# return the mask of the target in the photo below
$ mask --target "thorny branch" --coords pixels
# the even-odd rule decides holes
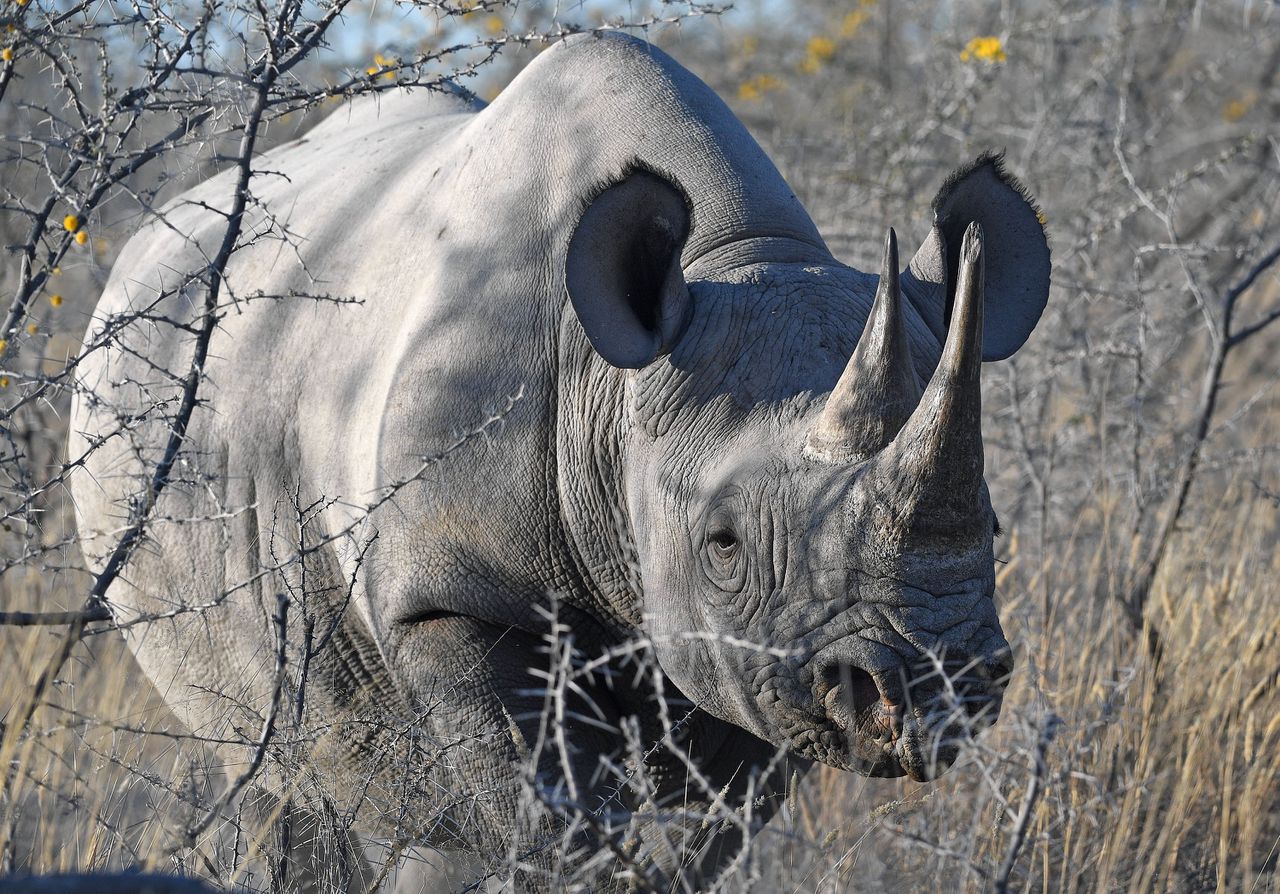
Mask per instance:
[[[1048,773],[1047,752],[1061,724],[1061,720],[1050,712],[1041,719],[1038,739],[1032,755],[1031,772],[1019,811],[1015,819],[1006,854],[993,883],[993,890],[998,894],[1008,894],[1010,878],[1026,839],[1029,822],[1045,785]]]
[[[1254,285],[1263,274],[1280,262],[1280,245],[1257,261],[1250,270],[1225,292],[1219,302],[1219,317],[1207,327],[1211,344],[1209,357],[1202,378],[1190,441],[1179,467],[1164,516],[1152,539],[1148,555],[1137,569],[1129,586],[1124,606],[1134,630],[1144,630],[1144,609],[1150,589],[1164,561],[1174,533],[1187,506],[1188,496],[1196,477],[1211,428],[1221,389],[1224,371],[1231,353],[1280,317],[1280,307],[1265,314],[1260,320],[1238,331],[1234,328],[1235,314],[1240,300]],[[1150,622],[1146,622],[1148,650],[1157,658],[1161,649],[1158,635]]]

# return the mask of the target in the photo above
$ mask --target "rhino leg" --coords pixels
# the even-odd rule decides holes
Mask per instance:
[[[506,876],[512,857],[543,879],[573,872],[575,864],[600,852],[576,829],[569,849],[558,846],[566,830],[561,820],[576,807],[595,806],[610,778],[600,758],[617,756],[622,742],[612,731],[574,719],[589,716],[616,730],[619,716],[616,703],[607,691],[566,692],[563,707],[568,723],[543,722],[556,705],[547,696],[546,670],[552,658],[543,636],[461,615],[442,613],[394,627],[385,639],[391,672],[416,714],[415,726],[425,732],[405,815],[413,815],[416,825],[407,829],[401,819],[397,836],[449,850],[464,849],[485,859],[495,876]]]
[[[368,890],[375,880],[356,836],[348,829],[336,829],[328,826],[312,811],[296,803],[285,803],[273,793],[254,787],[245,793],[240,805],[239,822],[242,840],[247,841],[252,870],[269,881],[271,890],[296,891],[302,894],[360,893]]]

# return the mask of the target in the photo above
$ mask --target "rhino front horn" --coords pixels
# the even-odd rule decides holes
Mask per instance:
[[[840,462],[877,453],[890,443],[911,415],[921,397],[921,389],[912,361],[902,315],[897,244],[895,231],[891,227],[887,235],[881,272],[875,300],[866,325],[855,350],[810,434],[809,447],[813,454],[829,461]]]
[[[984,252],[981,226],[970,223],[962,242],[955,300],[941,359],[914,413],[877,461],[877,473],[885,490],[895,495],[904,521],[918,534],[935,527],[950,529],[969,520],[979,506],[984,467],[981,416],[980,378],[982,358],[984,283]]]

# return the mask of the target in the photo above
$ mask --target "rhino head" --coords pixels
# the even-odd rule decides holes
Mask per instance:
[[[587,208],[570,244],[566,270],[569,296],[593,348],[608,364],[625,370],[625,425],[619,449],[620,486],[639,574],[644,625],[666,674],[704,710],[805,757],[869,775],[933,778],[953,763],[962,740],[995,721],[1014,662],[993,604],[995,515],[984,479],[980,378],[982,361],[1006,357],[1026,339],[1046,303],[1049,271],[1048,247],[1035,208],[995,157],[985,156],[950,180],[934,203],[935,225],[905,274],[900,274],[896,236],[889,230],[878,280],[827,259],[770,261],[768,249],[727,269],[680,257],[691,222],[685,196],[667,179],[639,171],[602,194]]]

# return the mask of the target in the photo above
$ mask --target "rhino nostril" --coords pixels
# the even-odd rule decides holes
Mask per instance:
[[[852,664],[838,662],[823,667],[819,675],[821,689],[825,690],[823,705],[829,718],[844,730],[870,729],[878,736],[882,733],[886,739],[894,734],[893,725],[881,720],[901,715],[901,705],[883,694],[875,679],[869,672]]]
[[[859,716],[867,712],[880,698],[879,690],[870,674],[857,666],[841,662],[824,667],[822,671],[822,681],[827,692],[827,702],[836,695],[847,711]]]

